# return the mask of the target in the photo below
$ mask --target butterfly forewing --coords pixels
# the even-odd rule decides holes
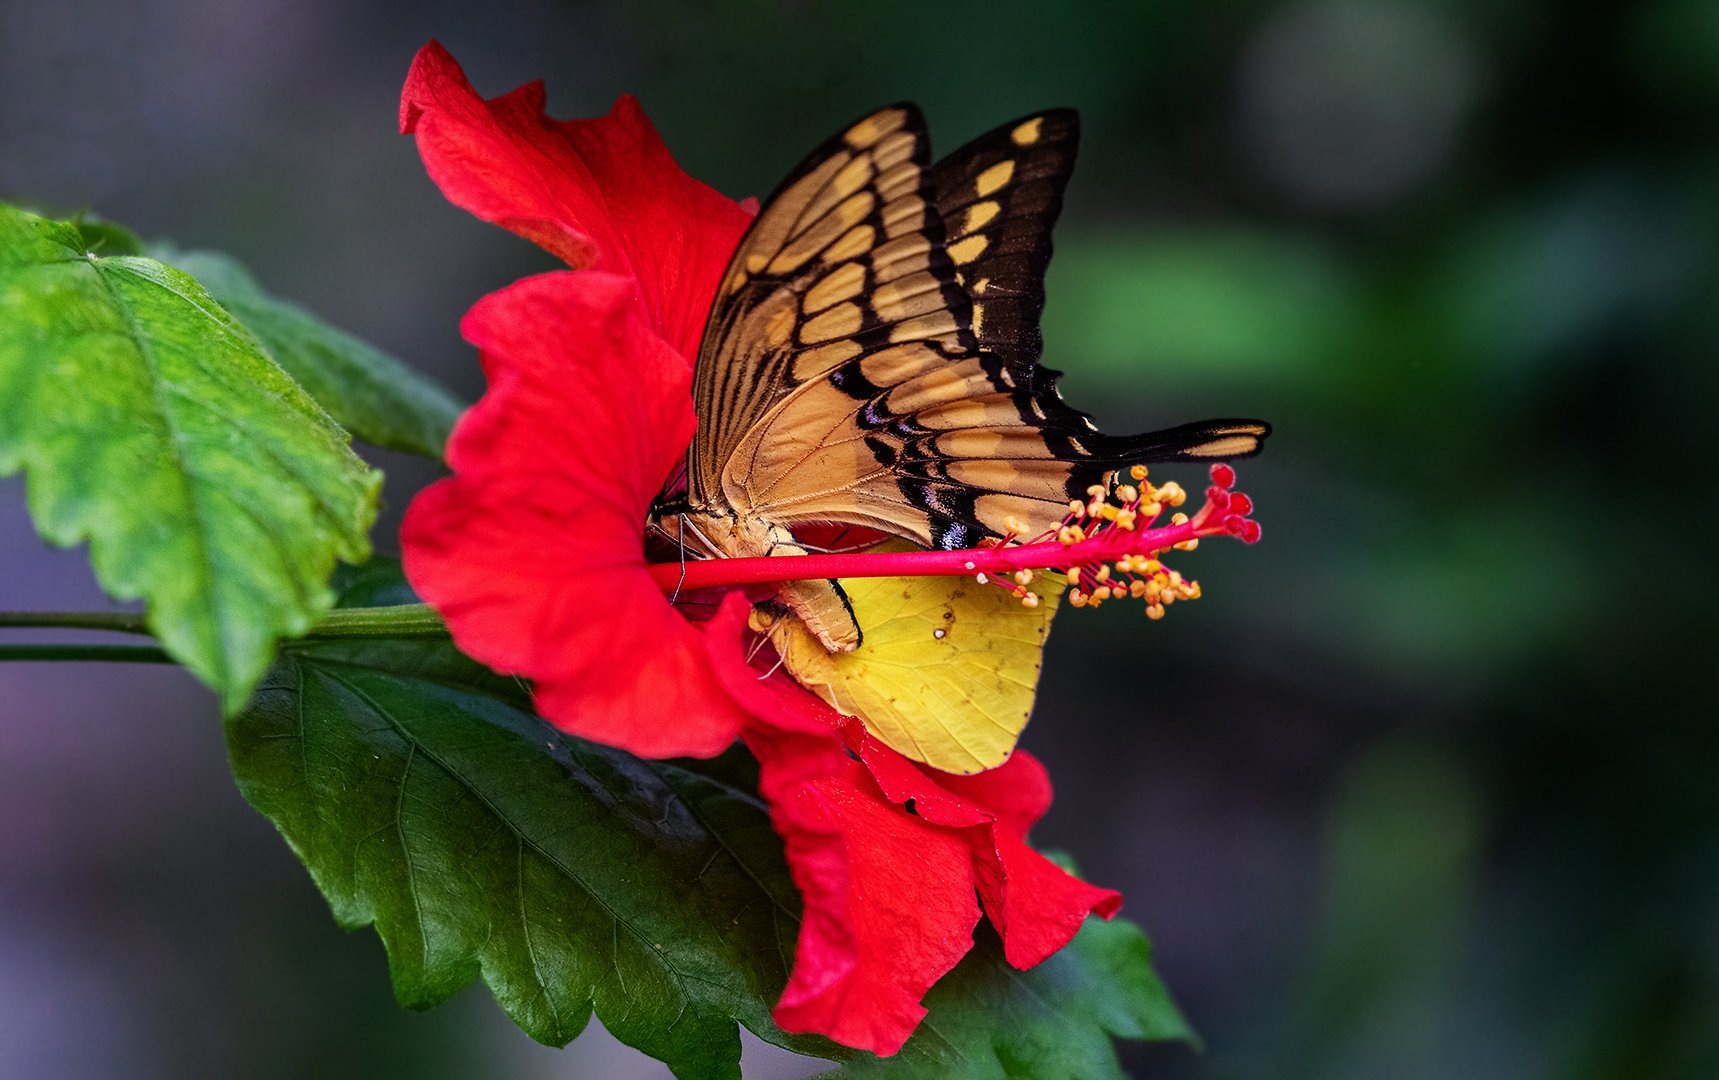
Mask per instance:
[[[1038,322],[1044,305],[1044,275],[1052,253],[1052,229],[1061,210],[1064,191],[1074,165],[1079,135],[1078,115],[1064,108],[1024,118],[979,138],[938,163],[934,171],[935,204],[945,228],[947,249],[973,304],[972,325],[979,346],[1017,369],[1029,367],[1038,360],[1042,346]]]
[[[934,547],[964,547],[1022,524],[1030,536],[1057,524],[1069,503],[1111,469],[1144,462],[1242,457],[1257,452],[1268,427],[1255,421],[1211,421],[1133,437],[1105,436],[1056,392],[1056,372],[1039,365],[1043,278],[1078,139],[1077,116],[1063,109],[1022,118],[983,136],[931,168],[923,122],[913,106],[899,105],[874,113],[826,143],[788,177],[744,238],[718,291],[694,380],[700,426],[688,461],[692,505],[788,525],[832,521],[870,526]]]
[[[922,118],[915,106],[898,104],[860,120],[808,157],[773,195],[741,243],[721,282],[697,365],[694,393],[700,429],[691,454],[690,492],[693,505],[748,503],[748,470],[734,467],[744,439],[781,400],[865,353],[905,342],[922,342],[942,356],[973,353],[967,298],[944,251],[939,217],[930,206],[929,149]]]

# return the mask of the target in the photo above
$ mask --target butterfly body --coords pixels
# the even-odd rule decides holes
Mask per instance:
[[[812,153],[771,196],[741,242],[720,282],[695,368],[694,403],[699,425],[687,459],[685,495],[657,507],[657,534],[690,553],[710,557],[792,556],[806,552],[795,527],[830,523],[875,529],[925,547],[959,549],[1018,530],[1031,537],[1060,523],[1072,499],[1111,470],[1154,460],[1221,460],[1256,453],[1270,428],[1258,421],[1210,421],[1135,437],[1106,436],[1060,398],[1052,371],[1039,365],[1043,277],[1078,138],[1078,120],[1070,110],[1052,110],[999,127],[932,167],[924,122],[913,105],[895,105],[865,117]],[[779,597],[826,649],[849,651],[864,637],[837,582],[789,582]]]

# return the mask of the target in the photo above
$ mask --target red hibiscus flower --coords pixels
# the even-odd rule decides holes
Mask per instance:
[[[462,322],[462,334],[479,347],[490,390],[457,426],[446,455],[455,475],[430,487],[410,506],[402,536],[407,573],[418,592],[441,612],[462,650],[497,669],[530,677],[540,713],[566,731],[646,756],[713,755],[741,737],[761,762],[761,785],[806,905],[793,972],[774,1016],[786,1030],[820,1032],[851,1046],[894,1054],[924,1015],[919,999],[970,947],[982,904],[1016,967],[1029,968],[1068,942],[1088,912],[1113,915],[1121,897],[1071,877],[1028,847],[1023,837],[1051,801],[1044,768],[1022,751],[989,773],[957,777],[917,765],[884,746],[780,672],[763,679],[746,658],[746,599],[732,591],[708,623],[692,623],[671,605],[647,568],[642,529],[650,502],[685,453],[695,425],[690,394],[692,362],[719,277],[750,219],[750,211],[682,173],[633,99],[623,97],[606,118],[560,122],[544,117],[540,82],[487,102],[476,94],[449,53],[433,42],[414,61],[403,95],[401,130],[415,134],[429,172],[452,201],[549,249],[575,269],[529,278],[480,301]]]

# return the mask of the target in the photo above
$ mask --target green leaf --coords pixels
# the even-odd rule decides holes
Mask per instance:
[[[999,1080],[1004,1077],[1037,1080],[1124,1080],[1111,1037],[1141,1040],[1197,1040],[1152,968],[1150,945],[1140,928],[1120,918],[1109,922],[1090,917],[1070,945],[1029,971],[1017,971],[1005,961],[1000,940],[986,921],[975,931],[976,948],[929,992],[923,1002],[929,1013],[900,1052],[886,1059],[864,1054],[826,1076],[843,1080],[929,1078],[937,1080]]]
[[[240,263],[223,254],[206,251],[180,252],[163,248],[152,253],[193,276],[237,319],[260,339],[276,361],[302,385],[340,423],[359,438],[374,445],[439,459],[449,434],[465,405],[434,381],[356,337],[328,325],[300,307],[264,292]]]
[[[74,223],[79,231],[85,250],[101,256],[122,255],[146,255],[145,247],[141,239],[128,228],[86,212],[78,216]]]
[[[333,601],[326,583],[337,559],[365,560],[381,477],[350,452],[347,436],[192,278],[155,260],[130,256],[97,258],[73,224],[52,222],[0,204],[0,476],[27,469],[29,510],[43,538],[62,547],[89,541],[95,575],[109,594],[149,601],[149,627],[172,655],[220,693],[229,713],[240,707],[272,658],[276,639],[305,633]]]
[[[672,763],[646,761],[568,736],[495,696],[524,691],[436,641],[296,643],[228,728],[230,756],[244,797],[274,821],[309,869],[343,926],[375,925],[388,951],[397,997],[410,1008],[428,1008],[481,975],[519,1026],[544,1043],[561,1046],[581,1032],[594,1006],[610,1033],[668,1064],[679,1077],[739,1077],[737,1019],[763,1038],[796,1051],[839,1060],[854,1053],[818,1037],[785,1034],[770,1021],[770,1010],[785,984],[798,930],[799,902],[776,834],[756,796]]]

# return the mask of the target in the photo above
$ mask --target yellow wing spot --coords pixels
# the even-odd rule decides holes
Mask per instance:
[[[1034,144],[1040,137],[1043,117],[1036,117],[1017,126],[1011,133],[1011,140],[1018,145],[1026,146]]]
[[[974,303],[972,311],[972,328],[973,332],[976,337],[981,337],[983,332],[984,309],[982,304]]]
[[[831,309],[805,323],[800,329],[800,339],[803,344],[814,344],[835,338],[848,336],[858,331],[862,323],[863,315],[859,307],[850,301]]]
[[[872,294],[872,307],[882,322],[897,322],[933,311],[943,303],[937,277],[926,270],[879,286]]]
[[[893,238],[922,229],[924,223],[926,205],[923,199],[915,195],[910,195],[898,199],[885,205],[880,215],[887,236]]]
[[[875,279],[879,282],[885,282],[928,268],[932,249],[930,240],[922,233],[912,232],[881,245],[873,252],[872,265]]]
[[[990,279],[986,277],[977,279],[971,289],[972,295],[977,296],[983,295],[990,283]]]
[[[894,343],[930,338],[958,331],[958,325],[953,314],[944,309],[933,313],[899,323],[891,330],[890,341]]]
[[[970,233],[982,228],[997,216],[1000,211],[1000,204],[994,200],[976,204],[968,208],[962,228],[963,233]]]
[[[797,316],[794,306],[790,304],[783,307],[770,318],[766,327],[766,338],[771,347],[777,347],[785,343],[792,332]]]
[[[793,364],[793,377],[798,381],[804,383],[823,376],[859,354],[861,349],[857,343],[850,340],[839,340],[826,345],[800,352],[795,356]]]
[[[760,255],[752,255],[748,257],[746,265],[746,272],[750,275],[756,275],[763,271],[767,265],[769,260],[766,256]]]
[[[917,141],[910,132],[901,132],[882,141],[872,152],[879,173],[891,170],[911,160]],[[913,169],[917,172],[919,167],[915,165]]]
[[[1012,179],[1015,163],[1012,158],[1001,162],[987,169],[978,176],[975,186],[976,194],[982,198],[990,195],[1004,186]]]
[[[822,260],[826,263],[842,262],[871,250],[875,241],[875,228],[868,224],[864,224],[855,227],[845,234],[823,253]]]
[[[867,380],[877,386],[894,386],[943,362],[942,358],[928,346],[915,343],[885,349],[867,356],[861,362],[861,372]]]
[[[855,262],[844,264],[826,275],[816,283],[806,295],[803,308],[809,313],[815,313],[843,300],[850,299],[864,288],[866,272],[863,264]]]
[[[952,261],[957,265],[961,265],[974,261],[987,248],[989,240],[987,236],[981,234],[970,236],[947,248],[947,252]]]
[[[844,134],[844,141],[853,147],[862,149],[875,143],[881,135],[876,119],[869,117],[856,124]]]
[[[888,109],[875,114],[857,123],[844,134],[844,141],[858,150],[872,145],[882,138],[900,129],[906,122],[906,111],[902,109]]]
[[[866,157],[861,156],[856,158],[841,170],[831,183],[832,195],[838,199],[846,198],[856,192],[872,178],[873,172],[872,162]]]
[[[1258,439],[1250,434],[1216,439],[1188,449],[1184,452],[1194,457],[1223,457],[1238,456],[1254,452],[1258,446]]]

